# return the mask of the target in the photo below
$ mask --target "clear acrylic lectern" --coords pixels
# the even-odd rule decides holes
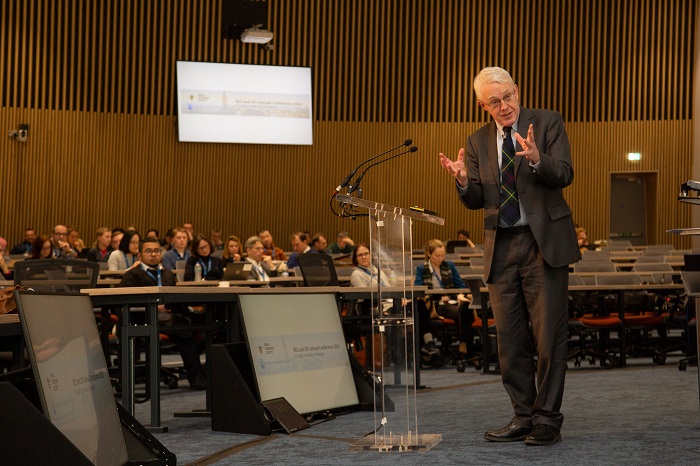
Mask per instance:
[[[374,418],[374,432],[349,446],[351,450],[387,452],[392,451],[426,451],[441,441],[441,434],[426,434],[419,431],[416,404],[417,379],[416,368],[421,363],[416,351],[413,297],[414,299],[412,256],[412,221],[417,220],[443,225],[445,220],[434,215],[338,194],[336,198],[343,206],[344,210],[367,212],[372,265],[379,278],[376,289],[370,289],[368,296],[372,304],[372,368],[375,385]],[[394,411],[388,412],[385,408],[389,392],[394,403]]]

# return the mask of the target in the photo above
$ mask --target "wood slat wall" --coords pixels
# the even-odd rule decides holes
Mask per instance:
[[[262,226],[270,227],[283,247],[289,248],[287,233],[300,228],[331,233],[344,228],[359,238],[367,235],[364,223],[333,218],[327,205],[330,192],[355,163],[412,138],[421,151],[375,169],[365,180],[365,197],[405,206],[419,204],[441,213],[448,220],[445,228],[417,224],[415,242],[451,237],[457,228],[468,227],[477,241],[482,239],[481,213],[467,212],[456,202],[452,182],[438,169],[437,152],[456,153],[468,134],[486,122],[488,115],[477,107],[471,86],[472,77],[485,65],[497,64],[509,69],[519,85],[525,106],[553,108],[564,114],[572,146],[577,180],[566,192],[578,222],[588,227],[592,239],[608,237],[610,173],[630,171],[658,172],[656,240],[688,248],[689,242],[664,233],[669,228],[690,225],[690,207],[675,202],[678,187],[692,172],[691,98],[697,0],[584,1],[532,0],[399,0],[373,1],[269,0],[269,27],[275,33],[274,50],[221,38],[221,0],[108,0],[102,1],[0,0],[0,134],[28,122],[31,131],[27,143],[0,137],[0,193],[4,214],[0,220],[0,234],[15,243],[27,224],[46,232],[58,221],[78,226],[87,240],[100,225],[166,228],[190,220],[202,232],[215,227],[244,237]],[[179,60],[310,66],[313,74],[314,145],[296,147],[177,143],[174,62]],[[632,150],[642,153],[642,161],[634,164],[623,157]]]

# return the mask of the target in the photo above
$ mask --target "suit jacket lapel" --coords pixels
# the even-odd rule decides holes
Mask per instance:
[[[521,107],[518,123],[518,134],[524,139],[528,138],[527,137],[528,128],[531,123],[531,115],[528,109]],[[522,164],[527,173],[529,162],[523,157],[516,155],[515,171],[516,179]],[[516,153],[522,151],[523,149],[518,141],[516,140],[514,145]]]
[[[497,128],[495,123],[493,120],[487,129],[487,155],[489,160],[489,164],[491,168],[491,173],[497,186],[500,185],[500,168],[498,156],[497,137]]]

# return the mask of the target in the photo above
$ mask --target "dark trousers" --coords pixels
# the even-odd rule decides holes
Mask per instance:
[[[497,329],[499,361],[504,386],[511,399],[515,414],[513,422],[526,427],[538,424],[547,424],[560,429],[564,418],[560,412],[563,395],[567,365],[567,334],[568,266],[553,268],[546,264],[531,232],[527,230],[514,233],[499,229],[496,238],[492,265],[488,286]],[[535,371],[533,359],[537,354],[537,366]]]

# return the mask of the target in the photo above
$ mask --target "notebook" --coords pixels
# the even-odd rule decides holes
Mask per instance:
[[[223,280],[227,281],[244,280],[248,280],[252,278],[250,275],[252,268],[252,264],[246,261],[244,262],[236,262],[230,263],[226,266],[223,277]]]

